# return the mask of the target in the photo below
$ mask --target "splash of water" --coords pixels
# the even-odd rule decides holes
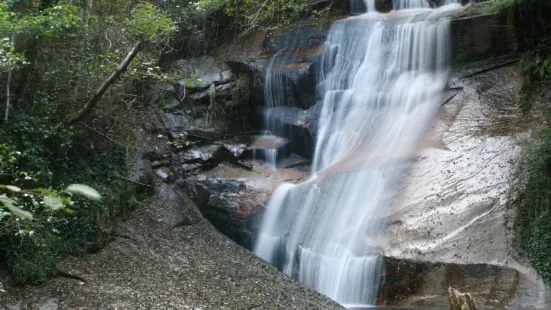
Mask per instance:
[[[371,13],[335,23],[329,32],[319,72],[318,90],[324,94],[311,180],[300,185],[284,184],[274,192],[264,217],[260,234],[255,247],[256,254],[312,288],[345,305],[375,305],[379,286],[380,252],[385,216],[408,163],[408,159],[440,107],[442,94],[447,83],[449,60],[449,21],[442,19],[443,12],[425,10],[421,13],[407,14],[389,20],[378,14]]]

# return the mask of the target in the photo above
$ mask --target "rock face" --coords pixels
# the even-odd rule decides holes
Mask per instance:
[[[257,218],[262,212],[271,193],[265,189],[261,189],[253,187],[247,184],[247,179],[242,178],[216,179],[206,179],[200,180],[193,178],[189,178],[178,184],[187,191],[190,197],[197,205],[202,214],[221,232],[232,239],[237,241],[247,248],[252,248],[252,238],[251,233],[257,230],[259,223]]]
[[[214,169],[186,179],[182,179],[177,182],[179,187],[185,191],[198,207],[202,214],[207,219],[220,231],[245,248],[252,249],[253,244],[260,224],[260,220],[272,191],[283,182],[299,183],[307,177],[307,173],[291,168],[282,168],[274,171],[269,167],[253,161],[245,161],[243,166],[249,166],[251,170],[228,164],[222,164]]]
[[[496,64],[456,72],[450,83],[452,88],[446,98],[449,102],[444,105],[441,115],[435,122],[402,188],[400,197],[388,215],[393,223],[386,231],[387,244],[383,251],[386,256],[396,259],[423,262],[454,264],[462,266],[476,281],[454,283],[453,287],[463,292],[472,292],[480,306],[491,307],[513,306],[540,307],[547,303],[542,282],[526,262],[518,259],[512,245],[513,238],[510,220],[514,212],[508,205],[509,180],[523,146],[529,139],[532,122],[519,111],[518,101],[522,78],[517,65]],[[418,287],[416,292],[395,303],[402,305],[413,305],[421,301],[427,304],[435,295],[433,284]],[[439,297],[445,296],[448,273],[444,271],[426,274],[420,271],[422,281],[441,283]],[[477,295],[496,285],[493,294]],[[488,277],[475,266],[486,266],[482,269],[491,271]]]
[[[462,292],[470,293],[480,306],[487,308],[503,308],[516,298],[518,292],[519,272],[514,269],[485,264],[450,264],[439,262],[427,262],[412,260],[404,260],[392,258],[385,258],[384,276],[384,282],[381,293],[381,299],[386,306],[426,307],[445,307],[450,305],[449,294],[449,287],[461,287]]]
[[[506,16],[499,14],[488,14],[473,16],[465,16],[458,12],[456,17],[452,19],[451,23],[452,53],[455,64],[463,63],[477,59],[493,57],[506,54],[511,53],[516,51],[516,37],[515,30],[510,26]]]

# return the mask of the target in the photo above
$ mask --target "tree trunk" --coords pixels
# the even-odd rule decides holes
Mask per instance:
[[[12,75],[13,69],[10,69],[8,73],[5,92],[5,105],[3,119],[3,123],[5,124],[7,123],[9,118],[10,100],[10,92]],[[15,37],[12,33],[12,35],[10,38],[10,44],[14,44]]]
[[[5,106],[3,119],[4,123],[7,123],[8,121],[9,116],[10,98],[10,86],[12,74],[13,69],[8,72],[8,76],[6,84],[5,99]]]
[[[122,73],[125,72],[131,62],[136,56],[142,47],[142,42],[138,42],[133,48],[131,52],[125,57],[116,70],[100,88],[96,92],[93,96],[80,111],[76,113],[76,115],[69,118],[65,121],[63,123],[70,125],[75,123],[83,119],[90,113],[100,100],[109,87],[117,81]]]

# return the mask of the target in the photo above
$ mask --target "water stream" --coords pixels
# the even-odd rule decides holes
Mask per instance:
[[[332,27],[325,43],[317,87],[323,98],[323,108],[320,117],[311,180],[299,185],[284,184],[277,189],[269,202],[255,249],[257,255],[314,289],[348,307],[357,307],[376,304],[380,282],[381,253],[380,245],[384,240],[383,232],[386,212],[392,204],[394,195],[417,146],[439,109],[448,78],[450,39],[450,25],[444,14],[459,5],[453,4],[437,9],[429,9],[426,0],[394,0],[395,10],[387,15],[374,12],[374,1],[366,0],[365,7],[372,9],[369,13],[336,22]],[[267,103],[273,105],[272,97],[279,85],[267,85]]]

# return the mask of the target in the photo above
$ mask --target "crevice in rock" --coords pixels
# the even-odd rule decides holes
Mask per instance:
[[[61,270],[57,270],[56,275],[56,276],[65,278],[79,281],[86,282],[88,281],[84,278],[80,276],[69,273]]]

